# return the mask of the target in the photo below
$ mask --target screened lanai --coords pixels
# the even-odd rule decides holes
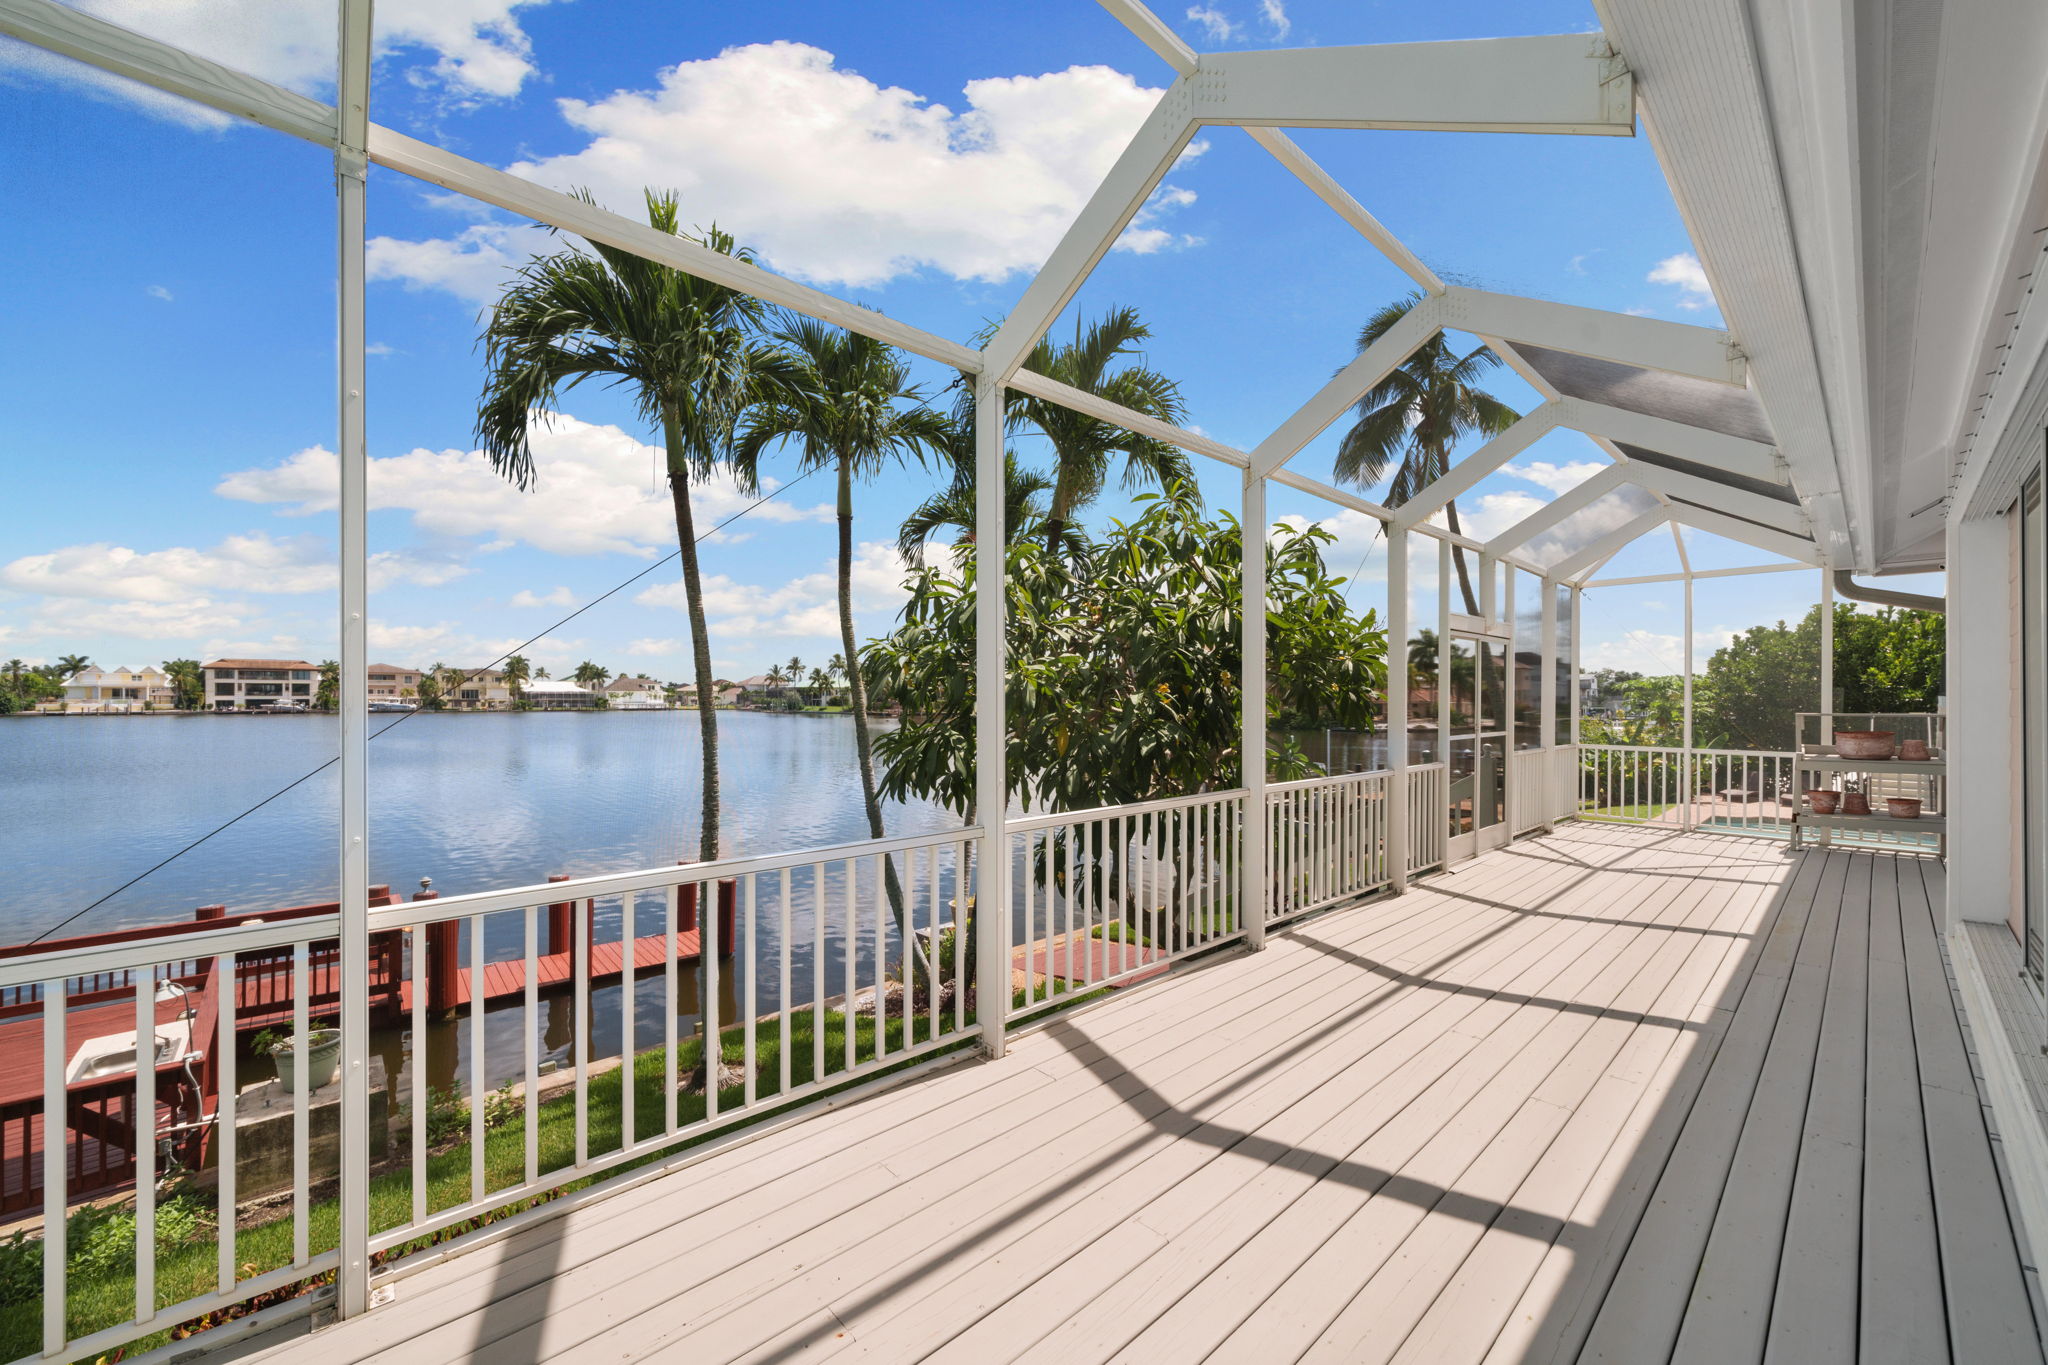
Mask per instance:
[[[1764,107],[1744,25],[1613,0],[1603,33],[1200,53],[1145,4],[1101,0],[1167,86],[1006,314],[970,344],[377,122],[370,0],[341,0],[331,104],[53,0],[0,0],[0,35],[332,155],[337,339],[333,455],[339,738],[335,901],[0,955],[0,1024],[21,1024],[20,1159],[6,1205],[28,1235],[58,1247],[110,1196],[133,1221],[122,1274],[81,1281],[74,1257],[42,1259],[32,1359],[80,1359],[130,1346],[253,1359],[785,1359],[800,1353],[926,1359],[2041,1359],[2034,1263],[1997,1124],[1979,1104],[1978,1040],[1948,974],[1944,718],[1838,715],[1833,630],[1838,600],[1943,607],[1870,587],[1870,574],[1936,568],[1877,535],[1811,334],[1758,303],[1797,293],[1801,259],[1784,220],[1741,216]],[[1268,560],[1283,514],[1365,518],[1387,668],[1376,721],[1284,780],[1255,757],[1184,793],[1090,810],[1026,803],[1013,754],[1015,584],[991,569],[958,580],[973,617],[968,815],[933,832],[568,873],[531,885],[372,885],[373,588],[368,220],[374,168],[881,343],[956,375],[971,412],[973,487],[1003,486],[1010,404],[1026,396],[1172,447],[1236,488],[1235,656],[1225,661],[1240,757],[1274,745]],[[1414,287],[1415,303],[1339,371],[1300,374],[1264,437],[1235,445],[1032,371],[1028,362],[1199,138],[1245,140]],[[1483,288],[1427,264],[1290,134],[1318,130],[1652,139],[1732,325],[1700,326]],[[1396,502],[1339,485],[1318,460],[1359,401],[1435,338],[1498,356],[1537,401]],[[1754,733],[1703,732],[1695,685],[1735,618],[1700,609],[1762,581],[1815,619],[1812,668]],[[1833,732],[1922,726],[1934,753],[1857,792],[1927,805],[1919,825],[1817,824],[1803,794],[1851,778]],[[1603,701],[1589,654],[1630,629],[1658,637],[1679,692],[1654,734]],[[1456,504],[1560,432],[1597,457],[1547,500],[1472,534]],[[260,1016],[302,1070],[256,1091],[236,1070],[238,1028]],[[372,1037],[427,1038],[432,1023],[458,1058],[449,1099]],[[963,547],[1009,545],[1004,499],[979,497]],[[331,1093],[305,1073],[316,1018],[339,1048]],[[158,1218],[207,1207],[191,1248],[161,1248]],[[135,1043],[168,1027],[178,1040],[152,1069]],[[174,1164],[204,1171],[197,1196],[160,1178]]]

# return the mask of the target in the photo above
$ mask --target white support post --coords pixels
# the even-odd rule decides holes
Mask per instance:
[[[1541,596],[1539,714],[1539,748],[1543,762],[1542,803],[1543,825],[1546,832],[1554,832],[1558,762],[1556,757],[1557,647],[1556,585],[1547,577],[1538,580]]]
[[[976,480],[976,805],[983,834],[976,886],[975,916],[978,921],[976,972],[980,982],[975,1003],[983,1051],[991,1060],[1004,1056],[1010,977],[1010,856],[1008,825],[1005,600],[1007,570],[1004,516],[1004,389],[1001,381],[986,371],[976,382],[975,474]]]
[[[1509,631],[1504,662],[1505,682],[1502,719],[1503,749],[1502,766],[1507,779],[1505,783],[1504,817],[1508,827],[1507,838],[1511,843],[1517,831],[1518,803],[1514,770],[1517,763],[1516,731],[1514,722],[1518,643],[1515,633],[1515,575],[1512,567],[1501,575],[1492,560],[1482,555],[1480,559],[1488,589],[1492,593],[1497,577],[1506,579],[1500,591],[1500,610],[1498,619],[1507,623]],[[1486,613],[1489,620],[1495,619],[1490,604]]]
[[[1408,785],[1409,765],[1409,585],[1407,531],[1394,525],[1386,526],[1388,553],[1386,582],[1388,633],[1387,707],[1388,779],[1385,827],[1391,892],[1398,894],[1406,890],[1410,847]]]
[[[1682,695],[1683,754],[1681,768],[1685,800],[1681,810],[1681,827],[1690,831],[1694,824],[1693,799],[1695,791],[1694,681],[1695,667],[1694,608],[1694,584],[1689,571],[1683,584],[1684,644],[1683,690]]]
[[[1571,642],[1571,653],[1569,682],[1571,695],[1570,728],[1570,742],[1575,749],[1582,743],[1581,730],[1583,695],[1581,683],[1581,647],[1585,632],[1583,610],[1583,595],[1581,587],[1573,586],[1571,590],[1570,628]]]
[[[338,698],[341,779],[339,944],[343,1083],[339,1145],[340,1205],[336,1311],[341,1318],[362,1314],[369,1307],[369,1009],[367,745],[367,503],[365,275],[365,199],[372,26],[370,0],[341,0],[335,159],[338,208],[338,415],[340,616]]]
[[[1266,626],[1267,608],[1267,518],[1265,481],[1258,473],[1248,470],[1243,477],[1241,507],[1241,761],[1246,810],[1240,894],[1247,945],[1254,950],[1264,949],[1269,884],[1267,873],[1269,822],[1266,808],[1267,714]]]
[[[1832,574],[1824,567],[1820,570],[1821,590],[1820,651],[1820,693],[1821,731],[1816,742],[1824,744],[1832,742],[1834,695],[1834,612]],[[1795,745],[1804,737],[1795,736]]]
[[[1444,767],[1443,789],[1447,805],[1429,817],[1438,820],[1440,830],[1448,841],[1449,803],[1452,791],[1450,734],[1451,666],[1450,623],[1451,586],[1454,576],[1452,544],[1441,537],[1437,543],[1439,559],[1437,577],[1437,757]],[[1449,843],[1445,842],[1445,869],[1449,863]]]

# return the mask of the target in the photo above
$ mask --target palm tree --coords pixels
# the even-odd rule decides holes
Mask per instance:
[[[524,699],[524,686],[532,675],[530,662],[524,655],[514,654],[504,659],[502,671],[513,705],[518,706]]]
[[[898,551],[908,563],[922,568],[928,541],[951,530],[955,546],[973,545],[976,534],[975,472],[972,460],[955,461],[953,477],[946,487],[930,496],[907,516],[899,531]],[[1009,544],[1015,544],[1041,533],[1046,513],[1045,495],[1053,490],[1052,478],[1022,466],[1014,450],[1005,453],[1005,533]],[[1077,530],[1067,527],[1065,549],[1072,550],[1080,541]]]
[[[745,294],[594,241],[584,247],[536,258],[521,269],[493,307],[484,336],[489,372],[480,405],[477,436],[497,472],[526,489],[536,480],[529,435],[562,391],[592,377],[629,389],[643,419],[661,431],[684,583],[698,689],[702,779],[699,859],[713,862],[719,855],[718,729],[691,486],[711,476],[741,414],[777,381],[778,353],[759,338],[768,306]],[[645,196],[648,221],[658,231],[680,235],[677,198],[649,190]],[[750,262],[754,256],[714,226],[697,240],[714,251]]]
[[[1042,530],[1049,553],[1060,552],[1075,514],[1101,494],[1114,456],[1123,456],[1122,482],[1127,489],[1150,483],[1162,488],[1194,481],[1187,457],[1177,448],[1077,412],[1051,400],[1015,393],[1010,400],[1010,420],[1035,426],[1053,446],[1056,476]],[[1135,362],[1115,369],[1121,359],[1134,354],[1151,333],[1133,308],[1119,306],[1085,329],[1077,317],[1073,343],[1057,346],[1048,338],[1040,341],[1025,362],[1025,368],[1158,419],[1179,425],[1185,412],[1176,383]]]
[[[331,711],[337,709],[339,701],[340,679],[340,664],[334,660],[325,660],[318,665],[319,681],[316,688],[314,706],[318,709]]]
[[[1375,487],[1399,459],[1383,502],[1389,507],[1401,507],[1449,470],[1454,447],[1469,435],[1496,436],[1518,420],[1518,414],[1476,385],[1486,372],[1502,364],[1499,356],[1483,345],[1460,357],[1453,351],[1445,334],[1438,332],[1360,400],[1356,409],[1358,420],[1342,438],[1334,466],[1336,481],[1364,488]],[[1377,309],[1361,330],[1357,345],[1361,353],[1399,322],[1423,296],[1417,292]],[[1453,546],[1453,556],[1467,615],[1480,614],[1463,546]],[[1462,533],[1455,499],[1445,504],[1446,526],[1455,534]]]
[[[173,659],[164,661],[161,666],[174,687],[173,705],[176,709],[187,710],[199,709],[204,703],[204,680],[200,662],[193,659]]]
[[[88,656],[76,654],[69,654],[60,656],[56,666],[61,679],[68,679],[91,665]]]
[[[586,687],[593,687],[606,681],[610,675],[608,670],[592,661],[586,660],[578,665],[571,675],[571,680]]]
[[[437,711],[445,709],[446,703],[442,678],[450,671],[445,663],[437,662],[422,672],[418,690],[419,699],[426,709]]]
[[[781,689],[789,680],[789,676],[782,665],[776,664],[770,666],[764,677],[770,690]]]
[[[775,334],[791,353],[795,368],[785,392],[756,407],[734,449],[734,463],[753,477],[768,448],[795,441],[804,469],[833,468],[837,487],[837,598],[842,654],[849,683],[857,762],[871,837],[884,838],[886,831],[874,770],[872,744],[855,629],[852,598],[854,484],[910,457],[922,458],[942,452],[951,436],[949,419],[925,405],[901,353],[881,341],[800,317]],[[899,925],[905,917],[894,861],[884,857],[885,885]]]

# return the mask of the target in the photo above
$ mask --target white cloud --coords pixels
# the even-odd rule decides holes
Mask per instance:
[[[559,586],[546,593],[536,593],[530,590],[521,590],[511,598],[510,605],[516,608],[564,607],[575,606],[576,597],[567,586]]]
[[[1585,641],[1581,649],[1581,667],[1588,672],[1603,669],[1627,670],[1654,676],[1682,672],[1684,668],[1684,641],[1682,635],[1661,633],[1643,629],[1630,629],[1619,635]]]
[[[1226,41],[1239,33],[1239,28],[1221,10],[1214,7],[1197,4],[1188,8],[1185,17],[1201,26],[1209,40],[1216,42]]]
[[[336,591],[339,582],[336,552],[330,542],[315,536],[278,538],[259,532],[228,537],[212,548],[175,547],[145,552],[103,542],[70,546],[13,560],[0,568],[0,586],[58,598],[175,605],[205,592],[292,594]],[[470,572],[460,561],[411,551],[381,551],[369,556],[369,582],[379,589],[403,582],[437,587]]]
[[[1502,473],[1546,489],[1554,495],[1560,495],[1571,490],[1609,464],[1606,460],[1572,461],[1562,465],[1545,461],[1515,461],[1503,466]]]
[[[522,644],[520,637],[480,637],[448,622],[440,622],[429,625],[397,625],[372,619],[367,626],[368,650],[382,662],[398,662],[416,667],[426,667],[437,661],[464,668],[482,667]]]
[[[542,228],[528,224],[481,223],[472,225],[450,238],[407,241],[382,235],[366,242],[366,270],[368,280],[398,282],[408,291],[441,290],[478,305],[492,301],[521,264],[535,254],[559,249],[563,242]]]
[[[631,641],[624,650],[630,657],[680,657],[687,649],[687,641],[676,638],[642,638]]]
[[[1260,0],[1261,17],[1274,38],[1285,39],[1291,31],[1292,23],[1286,12],[1283,0]]]
[[[68,0],[72,7],[274,83],[315,96],[331,95],[336,63],[335,0]],[[518,11],[547,0],[416,0],[378,7],[375,46],[381,61],[412,60],[406,79],[445,103],[463,107],[484,99],[513,97],[537,71],[529,39],[519,23]],[[9,43],[0,52],[0,64],[33,70],[140,104],[154,114],[193,126],[225,128],[230,116],[176,99],[25,45]]]
[[[617,428],[558,414],[534,428],[533,446],[539,484],[526,493],[496,475],[482,451],[420,449],[368,462],[370,508],[409,510],[416,527],[431,534],[520,542],[558,554],[622,553],[647,558],[675,547],[673,508],[665,485],[649,483],[660,452]],[[315,445],[276,465],[231,473],[214,490],[233,500],[284,505],[284,516],[302,516],[328,511],[336,505],[338,464],[332,451]],[[753,503],[724,472],[691,490],[699,525],[708,527]],[[831,521],[830,505],[805,506],[777,498],[754,509],[748,517],[772,522]],[[732,533],[719,533],[713,540],[732,540]]]
[[[248,629],[257,617],[248,603],[197,598],[180,601],[123,601],[77,609],[49,610],[38,624],[44,638],[61,634],[69,639],[90,632],[141,640],[191,639],[224,632],[239,632]]]
[[[330,587],[337,581],[333,551],[317,537],[276,538],[257,533],[227,538],[210,549],[179,547],[147,552],[102,542],[70,546],[51,552],[20,557],[0,567],[0,586],[58,597],[177,605],[199,592],[223,590],[266,593],[302,593]]]
[[[1678,307],[1689,311],[1708,307],[1715,303],[1711,287],[1700,262],[1693,253],[1683,252],[1663,259],[1654,266],[1646,278],[1649,283],[1673,285],[1679,289]]]
[[[147,285],[144,292],[149,297],[166,302],[174,301],[174,294],[167,288],[159,284]]]
[[[397,353],[395,348],[385,343],[377,342],[365,344],[365,354],[371,356],[388,356]]]
[[[960,111],[838,67],[831,52],[784,40],[738,47],[661,70],[654,89],[618,91],[600,100],[560,100],[561,115],[589,141],[580,150],[512,165],[511,172],[554,188],[588,187],[601,204],[637,216],[644,186],[672,187],[681,198],[685,223],[721,225],[755,247],[771,268],[819,283],[868,288],[924,268],[965,280],[998,281],[1041,264],[1161,94],[1104,65],[969,81]],[[483,299],[542,239],[530,226],[478,224],[445,239],[410,242],[381,237],[371,248],[373,277]],[[1154,197],[1153,214],[1183,206],[1191,196],[1177,189]],[[1141,233],[1120,244],[1133,251],[1159,250],[1163,239]]]

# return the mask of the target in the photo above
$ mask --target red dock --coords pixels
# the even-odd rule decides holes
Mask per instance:
[[[484,964],[485,1003],[524,995],[526,982],[524,957]],[[573,952],[537,954],[538,989],[544,992],[569,986],[574,980]],[[592,984],[621,977],[624,969],[623,943],[616,941],[590,944]],[[635,976],[662,969],[666,935],[649,935],[634,940]],[[470,970],[465,961],[457,973],[448,999],[433,1002],[436,1008],[466,1008],[473,995]],[[679,963],[695,964],[700,952],[699,933],[694,929],[677,933],[676,952]],[[400,1009],[410,1011],[413,997],[412,981],[406,979],[399,987]]]

